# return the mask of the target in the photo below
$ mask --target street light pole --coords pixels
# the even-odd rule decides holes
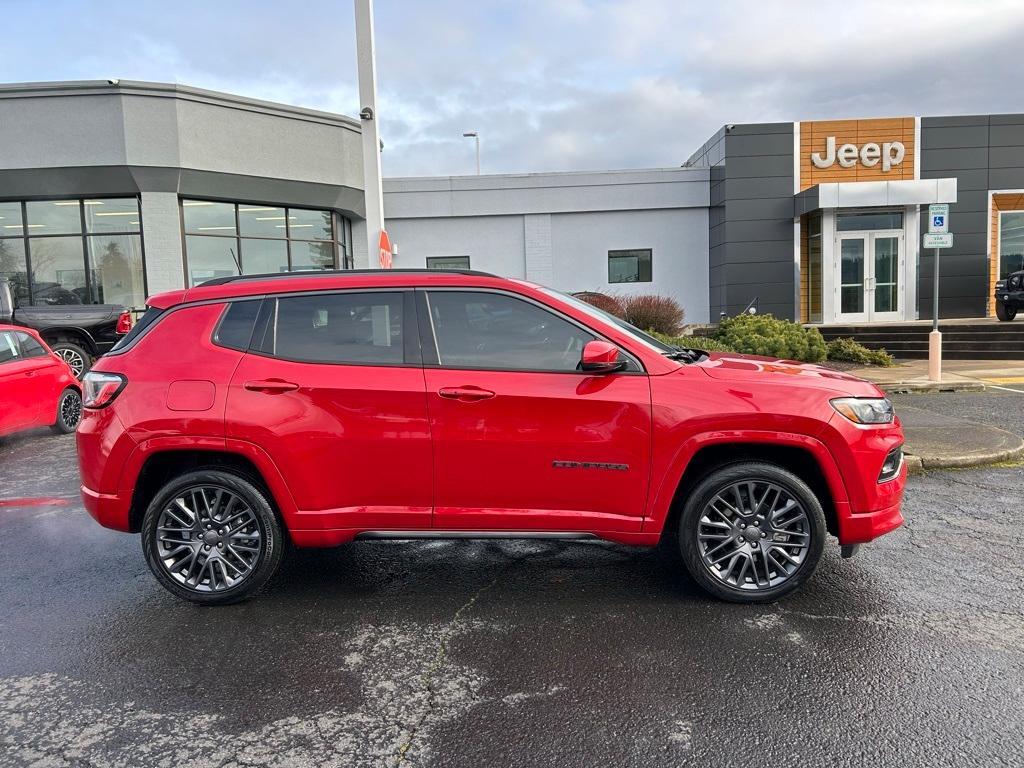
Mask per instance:
[[[469,131],[463,133],[463,137],[471,137],[475,139],[476,170],[476,175],[480,175],[481,171],[480,162],[480,139],[478,131]]]
[[[382,191],[379,124],[376,104],[377,94],[373,8],[373,0],[354,0],[358,82],[362,136],[362,146],[366,216],[366,228],[368,267],[376,267],[381,235],[384,230],[383,199]]]

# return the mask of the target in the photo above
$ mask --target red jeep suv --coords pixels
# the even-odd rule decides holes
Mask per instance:
[[[476,272],[409,271],[324,272],[223,278],[152,297],[137,326],[84,377],[84,409],[77,435],[83,497],[90,514],[105,527],[141,534],[144,555],[155,576],[174,595],[199,603],[228,603],[250,597],[277,569],[287,540],[299,547],[330,547],[356,539],[460,537],[598,539],[643,546],[670,542],[697,583],[719,598],[743,602],[771,601],[795,589],[813,573],[828,533],[837,537],[844,554],[902,524],[900,504],[906,476],[902,430],[889,402],[874,385],[834,370],[795,362],[671,347],[577,299],[529,283]]]

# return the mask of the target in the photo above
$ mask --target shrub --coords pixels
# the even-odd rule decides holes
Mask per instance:
[[[714,337],[739,352],[809,362],[820,362],[825,360],[827,352],[825,342],[819,331],[814,328],[807,328],[795,322],[775,318],[770,315],[756,315],[745,314],[720,321]]]
[[[583,301],[614,316],[621,318],[625,318],[625,308],[622,301],[617,297],[607,294],[591,291],[584,291],[573,294],[574,297]]]
[[[625,320],[638,328],[646,330],[652,330],[672,336],[677,335],[681,328],[684,317],[684,310],[675,299],[667,297],[647,294],[626,297],[623,301],[625,311],[624,316]]]
[[[827,355],[829,360],[849,361],[857,363],[875,365],[883,367],[891,367],[895,362],[892,356],[883,349],[873,350],[867,348],[851,338],[837,338],[827,343]]]
[[[717,351],[724,352],[735,352],[736,350],[732,348],[727,344],[713,337],[693,335],[687,336],[673,336],[660,333],[653,331],[649,331],[654,337],[667,344],[680,347],[703,350],[707,352]]]

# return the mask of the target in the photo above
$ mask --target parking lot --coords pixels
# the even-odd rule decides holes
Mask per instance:
[[[795,597],[773,606],[743,607],[708,600],[663,554],[610,545],[542,542],[467,542],[359,543],[331,551],[294,553],[258,600],[226,608],[202,609],[176,600],[158,586],[144,563],[137,538],[100,529],[78,502],[74,438],[35,432],[0,443],[0,575],[0,765],[411,766],[921,765],[928,766],[1019,765],[1024,701],[1024,528],[1021,467],[933,472],[911,478],[904,510],[908,525],[844,562],[830,545],[816,577]]]

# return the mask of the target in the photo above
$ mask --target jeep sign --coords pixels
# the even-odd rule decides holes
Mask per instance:
[[[843,168],[853,167],[857,162],[866,167],[873,167],[881,163],[881,171],[886,172],[903,161],[906,149],[903,143],[899,141],[885,142],[880,145],[874,142],[868,142],[859,148],[853,143],[844,143],[836,150],[836,136],[828,136],[824,153],[816,152],[811,153],[810,159],[815,166],[822,169],[830,167],[836,162]]]

